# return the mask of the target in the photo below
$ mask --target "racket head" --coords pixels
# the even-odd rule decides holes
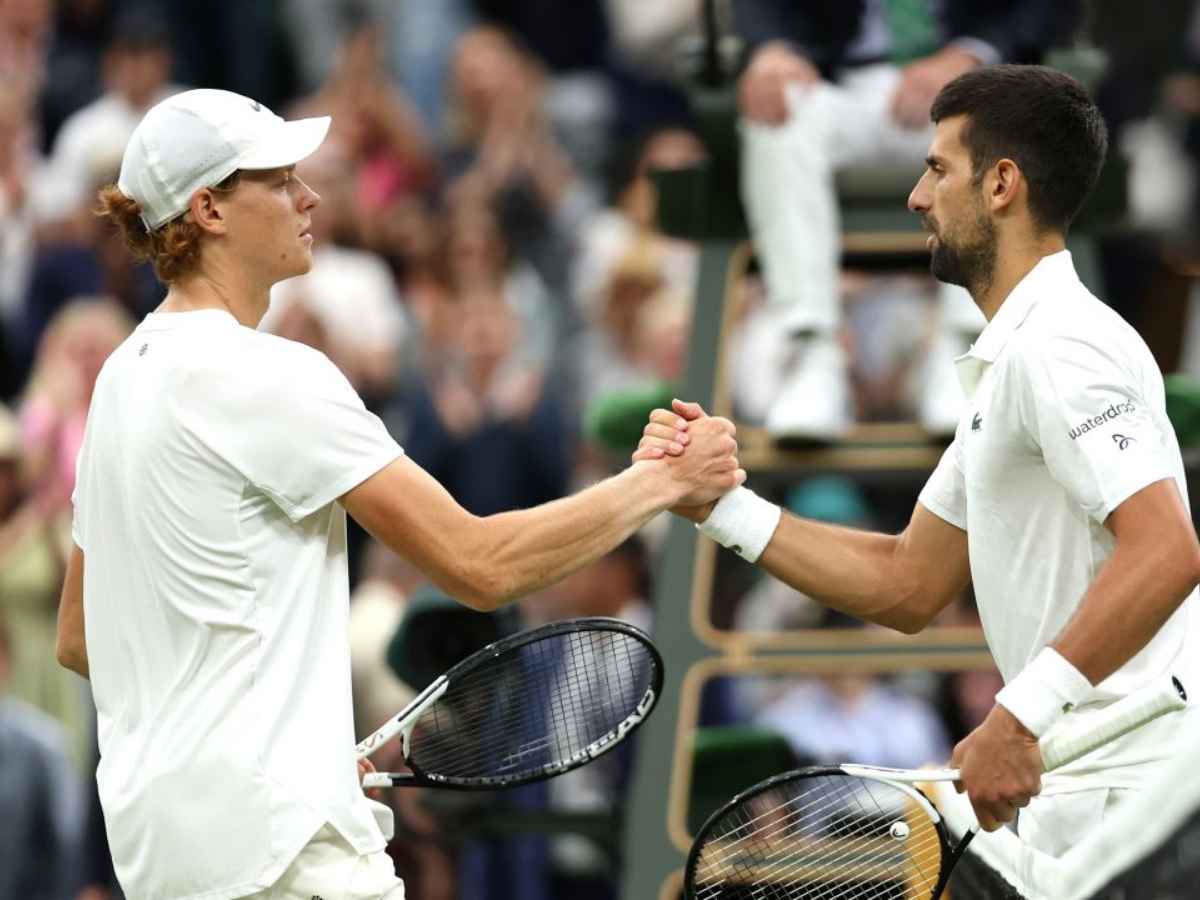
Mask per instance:
[[[445,672],[446,691],[417,717],[405,760],[412,777],[392,780],[393,785],[414,784],[461,790],[495,790],[547,779],[585,765],[625,741],[654,710],[663,689],[663,663],[658,650],[643,631],[618,619],[596,617],[559,621],[510,636],[483,648]]]
[[[820,897],[824,900],[933,900],[938,897],[955,858],[944,823],[925,795],[912,785],[850,774],[835,765],[799,769],[766,779],[739,794],[711,815],[696,835],[685,865],[684,890],[686,900],[803,900]]]

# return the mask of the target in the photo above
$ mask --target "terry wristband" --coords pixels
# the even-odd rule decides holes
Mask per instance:
[[[1036,737],[1040,738],[1068,711],[1086,700],[1094,688],[1083,674],[1051,647],[1045,647],[1021,673],[997,693],[996,702],[1007,709]]]
[[[725,495],[718,501],[707,519],[696,526],[700,532],[750,562],[756,562],[773,535],[778,525],[782,512],[780,507],[763,499],[745,487],[739,487]]]

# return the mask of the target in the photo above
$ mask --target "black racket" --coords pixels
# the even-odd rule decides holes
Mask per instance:
[[[370,773],[363,779],[363,787],[422,785],[465,790],[492,790],[550,778],[583,765],[618,745],[648,717],[662,692],[663,666],[658,651],[642,631],[616,619],[586,618],[555,623],[505,638],[482,648],[441,675],[399,713],[356,747],[358,758],[362,760],[398,734],[409,773]]]
[[[976,832],[971,829],[953,846],[941,816],[915,783],[959,780],[958,770],[902,770],[845,764],[837,766],[805,768],[770,778],[739,794],[707,820],[693,843],[685,868],[685,897],[690,900],[938,900],[954,867]],[[1052,771],[1158,716],[1186,706],[1186,694],[1177,680],[1172,679],[1126,697],[1089,718],[1086,726],[1048,736],[1039,743],[1046,771]]]

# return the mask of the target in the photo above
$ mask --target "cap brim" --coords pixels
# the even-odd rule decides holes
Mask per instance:
[[[265,138],[256,146],[239,157],[237,169],[262,170],[286,167],[296,164],[316,151],[327,135],[331,122],[331,117],[325,116],[283,122],[270,136]]]

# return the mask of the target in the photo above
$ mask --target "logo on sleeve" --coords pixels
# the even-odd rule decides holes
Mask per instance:
[[[1118,449],[1124,451],[1132,443],[1137,443],[1135,438],[1119,434],[1112,434],[1112,439],[1117,445]]]
[[[1076,440],[1083,435],[1123,415],[1129,415],[1136,411],[1137,407],[1132,401],[1122,401],[1111,405],[1100,414],[1090,417],[1074,427],[1070,428],[1068,433],[1071,440]],[[1132,439],[1126,437],[1127,441]]]

